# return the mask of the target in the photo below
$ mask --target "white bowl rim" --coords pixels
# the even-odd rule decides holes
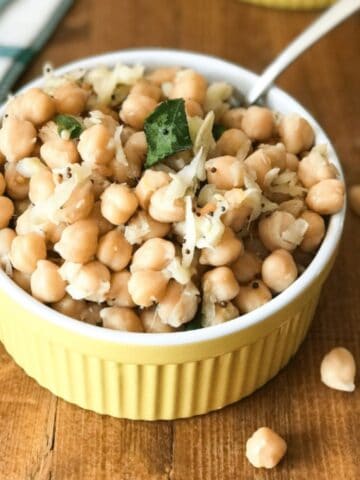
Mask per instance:
[[[325,267],[335,253],[342,233],[346,209],[345,205],[341,211],[330,218],[326,234],[321,246],[311,263],[301,276],[285,291],[260,308],[219,325],[193,330],[169,333],[138,333],[117,331],[85,323],[59,313],[35,299],[17,285],[0,269],[0,286],[4,292],[26,309],[59,327],[84,336],[121,345],[156,346],[161,347],[199,343],[217,339],[246,329],[260,323],[284,308],[293,301],[306,289],[310,286]],[[121,50],[84,58],[78,61],[70,62],[54,71],[59,74],[79,68],[91,68],[98,65],[113,65],[120,62],[131,64],[141,63],[147,66],[184,66],[197,69],[201,72],[206,69],[205,64],[220,72],[221,78],[226,81],[231,73],[239,76],[239,80],[245,80],[249,83],[255,81],[258,75],[240,66],[221,58],[201,53],[172,49],[164,49],[160,47],[147,47]],[[341,166],[330,140],[312,115],[292,97],[277,87],[272,87],[268,93],[268,104],[277,103],[278,99],[291,105],[294,110],[309,120],[314,128],[316,135],[321,137],[321,141],[327,143],[330,157],[340,171],[341,178],[344,178]],[[38,77],[25,85],[19,91],[42,84],[42,77]],[[0,109],[0,116],[4,111],[4,105]]]

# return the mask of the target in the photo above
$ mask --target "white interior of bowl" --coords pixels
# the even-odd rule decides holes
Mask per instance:
[[[345,211],[345,206],[342,211],[331,217],[328,226],[327,233],[320,248],[311,264],[301,276],[285,291],[268,303],[254,311],[222,324],[202,329],[182,332],[155,334],[124,332],[112,330],[87,324],[65,316],[39,302],[25,292],[12,281],[4,272],[0,270],[0,286],[7,294],[18,302],[26,309],[44,318],[48,321],[80,334],[117,343],[164,346],[199,342],[234,333],[260,322],[278,311],[291,302],[305,289],[309,286],[325,267],[329,260],[335,253],[342,233]],[[57,70],[58,75],[77,68],[89,68],[101,65],[112,66],[119,62],[129,64],[142,64],[150,68],[162,66],[179,66],[192,68],[203,74],[210,81],[220,80],[227,81],[245,94],[256,80],[257,75],[241,67],[218,58],[196,53],[182,51],[151,48],[115,52],[88,58],[68,64]],[[274,87],[268,92],[267,103],[270,108],[286,114],[296,112],[308,120],[316,132],[316,143],[326,143],[329,148],[329,158],[337,167],[343,176],[339,161],[329,139],[316,121],[298,102],[281,90]],[[42,84],[42,79],[38,78],[26,85],[24,89]],[[2,107],[0,113],[4,113]]]

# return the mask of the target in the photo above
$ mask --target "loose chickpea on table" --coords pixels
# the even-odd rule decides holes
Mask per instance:
[[[33,88],[10,99],[5,108],[0,131],[0,153],[4,158],[0,170],[0,263],[5,272],[22,288],[58,312],[76,319],[107,328],[132,332],[167,333],[219,324],[259,308],[290,287],[315,255],[326,233],[327,217],[341,210],[344,200],[344,187],[324,145],[315,145],[315,133],[307,120],[296,114],[284,115],[264,107],[233,107],[233,87],[225,82],[210,82],[195,70],[165,67],[148,72],[140,67],[117,66],[113,71],[105,67],[59,76],[47,68],[43,88]],[[356,212],[359,192],[354,188],[350,195]],[[278,440],[279,455],[287,448]],[[276,463],[278,453],[274,454],[270,463]]]

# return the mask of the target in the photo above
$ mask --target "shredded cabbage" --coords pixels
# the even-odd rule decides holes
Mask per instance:
[[[297,246],[301,243],[308,228],[309,224],[303,219],[296,219],[286,230],[282,232],[281,237],[284,240],[292,244]]]
[[[193,151],[197,154],[202,149],[206,157],[209,152],[213,150],[216,144],[212,132],[213,127],[215,118],[214,111],[209,111],[199,128],[196,135],[195,140],[193,144]]]
[[[116,130],[119,126],[115,119],[110,115],[105,114],[99,110],[93,110],[89,112],[89,116],[84,119],[83,122],[85,129],[89,128],[92,126],[100,124],[104,125],[108,129],[110,133],[115,134]]]

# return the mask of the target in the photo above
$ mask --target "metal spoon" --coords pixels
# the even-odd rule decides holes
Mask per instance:
[[[355,12],[360,9],[360,0],[339,0],[333,6],[328,9],[302,33],[286,47],[283,51],[265,70],[258,79],[245,98],[245,103],[250,105],[256,102],[260,96],[264,94],[274,81],[284,70],[288,66],[307,49],[331,30]]]

